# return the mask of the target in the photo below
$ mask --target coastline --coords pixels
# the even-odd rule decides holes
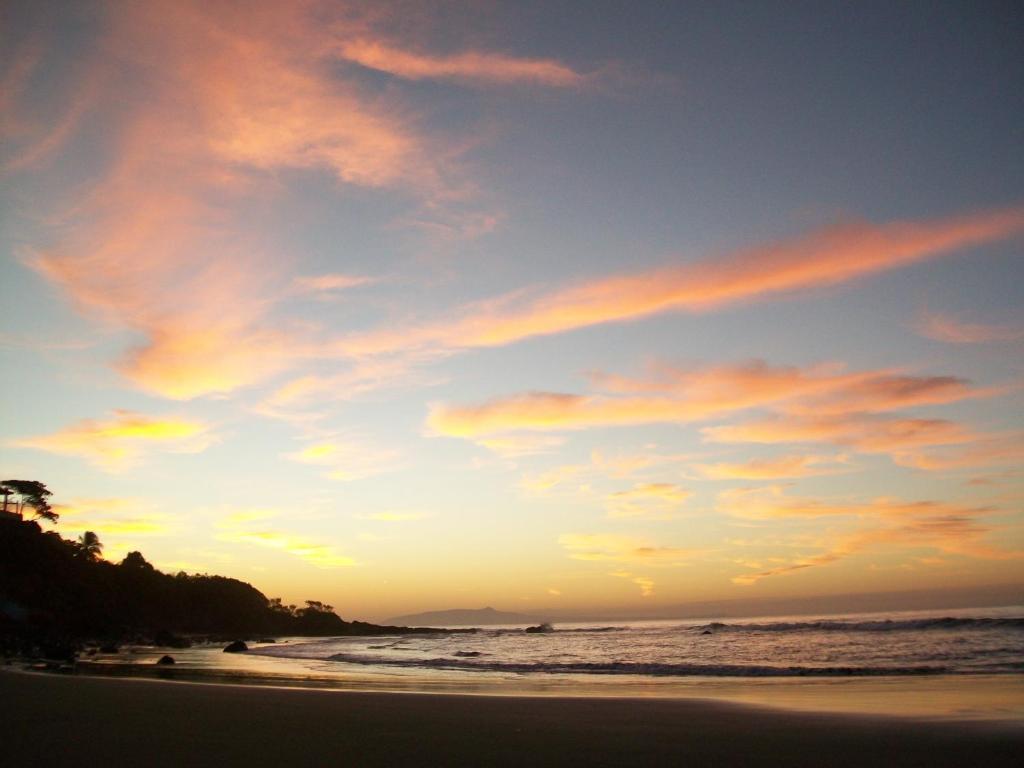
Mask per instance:
[[[167,649],[133,648],[113,656],[101,654],[76,661],[74,674],[119,678],[142,678],[202,683],[359,692],[449,694],[516,697],[704,700],[751,705],[786,711],[952,720],[1013,721],[1024,727],[1024,674],[817,676],[650,676],[631,674],[606,674],[508,673],[421,667],[396,667],[352,664],[302,656],[304,638],[292,637],[264,649],[284,650],[293,646],[300,652],[293,655],[263,655],[259,646],[246,653],[224,654],[220,646],[210,645],[170,651],[177,663],[169,667],[155,664]]]
[[[367,765],[611,765],[679,763],[729,765],[853,765],[880,764],[946,766],[979,764],[998,766],[1018,764],[1024,733],[1018,723],[978,722],[806,713],[709,700],[486,696],[324,690],[35,674],[10,671],[0,674],[0,696],[8,704],[2,722],[6,756],[15,764],[76,765],[88,764],[203,765],[320,765],[332,763]]]

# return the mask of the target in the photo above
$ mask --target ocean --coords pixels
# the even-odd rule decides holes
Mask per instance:
[[[254,644],[246,654],[224,654],[218,646],[174,651],[177,663],[171,676],[210,675],[221,681],[350,689],[472,693],[476,694],[718,698],[801,709],[1024,720],[1024,606],[936,612],[901,612],[813,617],[765,617],[554,624],[551,632],[527,633],[524,626],[485,627],[471,633],[353,638],[281,638],[274,644]]]

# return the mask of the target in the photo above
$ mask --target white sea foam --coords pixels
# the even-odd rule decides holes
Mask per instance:
[[[654,677],[851,677],[1001,674],[1024,674],[1024,608],[933,615],[902,613],[867,616],[840,616],[812,619],[701,621],[657,621],[610,625],[557,625],[553,633],[526,633],[523,628],[487,628],[471,633],[404,636],[389,638],[335,638],[256,649],[254,653],[270,656],[314,660],[361,669],[420,669],[459,674],[488,672],[521,675],[628,675]]]

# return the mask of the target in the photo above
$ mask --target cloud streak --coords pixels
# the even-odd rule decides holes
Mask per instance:
[[[723,462],[714,464],[702,464],[696,466],[705,477],[718,480],[757,480],[783,478],[797,478],[824,475],[845,471],[848,467],[845,456],[786,455],[768,458],[754,459],[738,463]]]
[[[325,477],[332,480],[348,482],[391,471],[397,468],[399,457],[398,451],[376,448],[365,443],[336,440],[323,440],[309,445],[298,451],[285,454],[285,458],[298,463],[311,465],[323,468]]]
[[[689,423],[749,409],[769,407],[801,413],[826,414],[817,421],[819,431],[841,432],[841,417],[831,415],[852,410],[885,411],[900,407],[946,403],[994,393],[953,377],[913,377],[882,371],[847,373],[835,365],[804,368],[770,365],[759,360],[748,363],[689,370],[662,368],[654,378],[636,380],[608,377],[599,378],[598,383],[615,392],[627,392],[622,396],[532,392],[492,400],[479,405],[459,406],[436,404],[430,408],[426,424],[435,434],[468,438],[522,431],[554,431],[658,423]],[[735,441],[741,436],[726,429],[706,431],[714,440]],[[794,417],[790,423],[809,423],[805,417]],[[775,434],[769,428],[761,431],[768,438]],[[834,424],[830,431],[825,422],[830,419]]]
[[[59,454],[83,458],[101,469],[111,472],[123,471],[143,461],[151,452],[160,451],[175,453],[198,453],[207,449],[216,439],[209,426],[201,422],[173,417],[151,417],[119,409],[108,420],[82,420],[52,434],[12,441],[14,445]]]
[[[250,545],[277,550],[300,559],[316,567],[327,569],[356,566],[357,562],[351,557],[338,552],[334,546],[282,531],[279,527],[272,525],[269,521],[278,516],[277,512],[270,510],[246,510],[228,514],[217,523],[220,530],[217,537],[220,541]]]
[[[675,547],[653,545],[643,540],[632,537],[615,534],[590,534],[568,533],[560,536],[558,542],[569,554],[570,558],[577,560],[594,561],[631,562],[662,566],[676,566],[685,565],[688,559],[696,551]]]
[[[1007,325],[997,325],[965,321],[951,314],[925,310],[918,317],[915,328],[921,335],[934,340],[952,344],[970,344],[1003,343],[1024,340],[1024,329]]]
[[[115,542],[140,536],[159,536],[169,534],[174,528],[168,516],[153,512],[145,502],[136,499],[110,498],[89,499],[80,497],[67,503],[54,505],[54,509],[59,513],[61,526],[66,530],[91,530],[99,533],[105,542],[108,536]]]
[[[392,352],[414,346],[438,345],[450,348],[502,346],[532,337],[554,334],[605,323],[628,321],[670,311],[704,312],[741,302],[831,286],[940,257],[957,250],[1001,240],[1024,231],[1024,208],[1012,208],[924,221],[899,221],[881,225],[850,223],[828,227],[788,240],[740,250],[726,256],[685,265],[597,279],[538,296],[517,292],[467,306],[455,319],[411,329],[372,332],[341,339],[337,348],[354,355]]]
[[[410,52],[376,40],[357,39],[342,43],[339,50],[342,57],[365,67],[410,80],[435,79],[460,81],[466,83],[511,85],[531,83],[551,87],[577,87],[585,83],[585,78],[564,64],[550,59],[533,59],[486,52],[471,51],[444,56],[430,55]]]
[[[67,116],[41,144],[25,150],[19,163],[38,171],[38,160],[81,129],[102,129],[103,145],[92,152],[99,162],[110,158],[90,190],[77,196],[56,216],[70,235],[26,258],[39,273],[63,290],[84,313],[141,335],[141,343],[118,363],[118,371],[144,390],[177,400],[222,394],[259,383],[323,354],[307,328],[292,327],[271,317],[272,311],[297,290],[325,298],[355,283],[337,274],[287,280],[290,267],[254,227],[282,188],[280,171],[332,174],[339,182],[359,187],[391,190],[441,212],[447,200],[466,195],[453,159],[455,152],[427,135],[411,111],[338,68],[337,40],[367,27],[346,6],[259,3],[240,14],[234,6],[185,0],[173,3],[123,4],[102,19],[109,23],[95,52],[105,77],[88,72],[68,87],[78,95]],[[25,114],[24,72],[6,84],[3,97],[18,115]],[[45,51],[34,57],[25,54],[22,69],[30,72]],[[17,131],[18,125],[4,123],[5,134]]]
[[[626,518],[658,520],[671,520],[680,516],[684,502],[692,495],[690,491],[672,483],[638,483],[628,490],[611,493],[606,498],[607,513],[610,518]]]
[[[771,486],[766,488],[740,489],[720,493],[718,509],[722,513],[749,520],[774,521],[789,519],[848,518],[862,521],[861,529],[834,538],[825,551],[818,554],[796,558],[760,572],[740,574],[732,579],[738,585],[750,585],[766,578],[791,574],[808,569],[832,564],[864,552],[882,549],[908,551],[924,548],[944,553],[998,561],[1024,558],[1024,552],[992,546],[986,539],[997,527],[979,520],[998,511],[989,507],[971,507],[936,501],[905,502],[895,499],[881,498],[863,503],[847,501],[834,502],[788,496],[781,487]]]

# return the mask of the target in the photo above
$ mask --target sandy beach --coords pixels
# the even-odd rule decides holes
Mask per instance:
[[[11,673],[0,673],[0,696],[6,705],[0,723],[5,759],[13,765],[150,765],[362,765],[644,765],[843,766],[882,765],[919,766],[1018,765],[1024,739],[1020,724],[909,720],[811,714],[706,701],[429,695],[328,691]]]

